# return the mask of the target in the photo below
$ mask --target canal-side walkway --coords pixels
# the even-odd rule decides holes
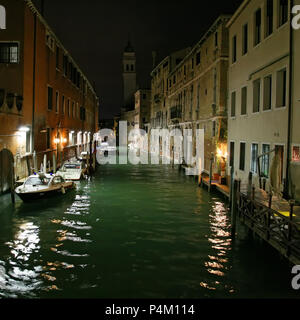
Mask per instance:
[[[300,264],[300,206],[296,206],[294,202],[286,200],[277,195],[271,194],[264,190],[236,182],[238,188],[232,193],[236,193],[233,197],[235,203],[236,201],[237,206],[234,205],[234,211],[238,212],[239,219],[254,232],[271,245],[291,262],[295,264]],[[200,186],[205,185],[209,191],[216,191],[232,202],[230,189],[228,186],[220,184],[219,181],[210,180],[209,176],[202,176],[200,180]],[[234,216],[235,214],[232,210]]]

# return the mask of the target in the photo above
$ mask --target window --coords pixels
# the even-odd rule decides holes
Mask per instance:
[[[2,42],[1,44],[0,42],[0,63],[11,64],[15,63],[19,63],[19,44],[17,43],[6,43]]]
[[[56,48],[56,68],[59,69],[59,56],[60,50],[58,46]]]
[[[68,59],[67,55],[64,55],[63,58],[63,71],[65,76],[67,76],[68,70]]]
[[[266,37],[267,37],[273,33],[273,0],[267,0],[266,7]]]
[[[129,65],[127,63],[126,67],[126,71],[129,71]]]
[[[67,114],[69,118],[70,116],[70,99],[68,99],[67,102]]]
[[[65,114],[65,98],[66,97],[62,96],[62,106],[61,111],[62,109],[62,114]]]
[[[261,41],[261,9],[258,9],[255,13],[255,22],[254,39],[254,45],[256,45],[260,43]]]
[[[85,121],[86,119],[86,109],[83,107],[81,107],[80,110],[80,120]]]
[[[218,47],[218,32],[216,32],[215,35],[215,47]]]
[[[231,97],[231,117],[235,117],[236,115],[236,92],[232,92]]]
[[[243,26],[243,41],[242,54],[245,55],[248,51],[248,24],[247,24]]]
[[[253,113],[256,113],[260,111],[260,79],[259,79],[253,82]]]
[[[196,65],[199,65],[201,61],[201,52],[198,52],[196,55]]]
[[[272,77],[271,75],[264,78],[264,89],[263,106],[263,110],[269,110],[271,109],[272,101]]]
[[[31,153],[31,133],[32,132],[28,131],[26,133],[26,153]]]
[[[300,162],[300,146],[293,146],[292,153],[292,161],[295,162]]]
[[[229,162],[230,167],[233,167],[234,165],[234,156],[235,144],[234,142],[230,142],[230,164]]]
[[[72,102],[72,117],[75,118],[75,102]]]
[[[134,65],[131,65],[131,71],[134,71]]]
[[[245,155],[246,147],[246,143],[241,142],[240,145],[240,164],[239,169],[242,171],[246,170],[245,169]]]
[[[262,155],[263,153],[262,160],[262,164],[261,173],[264,177],[268,178],[269,177],[270,161],[270,145],[268,144],[263,144],[262,147]]]
[[[146,100],[147,96],[146,94],[143,94],[143,100]]]
[[[52,89],[49,85],[48,88],[48,110],[52,110],[53,108],[53,87]]]
[[[257,173],[258,169],[257,166],[258,150],[258,144],[255,144],[255,143],[251,145],[251,169],[250,169],[252,173]]]
[[[287,83],[287,78],[286,69],[284,69],[277,72],[277,80],[276,101],[276,105],[278,108],[286,106],[286,101],[287,87],[286,89]]]
[[[279,0],[279,26],[283,25],[284,24],[288,21],[288,0]]]
[[[217,70],[218,69],[214,68],[213,77],[213,103],[216,104],[217,102]],[[199,91],[200,89],[200,83],[199,85]]]
[[[59,111],[59,93],[57,90],[56,92],[55,106],[55,110],[57,114]]]
[[[232,40],[232,63],[235,63],[237,59],[237,38],[235,35]]]
[[[46,148],[47,150],[51,148],[51,129],[49,128],[47,128],[46,139]]]
[[[241,91],[241,115],[246,115],[247,113],[247,87],[243,87]]]

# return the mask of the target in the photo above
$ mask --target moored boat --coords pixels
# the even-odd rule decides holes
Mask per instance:
[[[63,177],[58,175],[39,173],[40,174],[35,174],[28,177],[22,185],[16,188],[15,192],[24,202],[28,202],[36,200],[43,198],[66,194],[65,193],[74,187],[74,182],[66,182]]]
[[[76,159],[72,160],[69,160],[65,162],[59,171],[57,171],[56,175],[61,177],[67,181],[77,181],[79,180],[83,177],[87,170],[86,166],[84,162]]]

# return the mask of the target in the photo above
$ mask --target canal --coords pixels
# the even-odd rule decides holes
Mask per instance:
[[[266,244],[253,236],[243,226],[238,225],[238,238],[233,242],[230,237],[230,219],[226,205],[222,199],[198,187],[193,178],[185,176],[169,166],[101,166],[95,176],[78,184],[77,189],[62,197],[24,205],[19,199],[13,209],[7,196],[0,197],[0,297],[37,298],[284,298],[299,297],[299,293],[291,289],[291,266]]]

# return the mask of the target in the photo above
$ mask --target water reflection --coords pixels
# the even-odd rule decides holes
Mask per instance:
[[[7,242],[6,244],[9,248],[11,254],[6,264],[2,261],[0,271],[0,287],[3,291],[0,295],[11,297],[26,295],[33,295],[33,293],[42,283],[39,278],[42,271],[42,266],[38,265],[32,266],[33,255],[39,252],[40,246],[39,227],[30,222],[24,222],[19,227],[19,229],[15,236],[15,239],[11,242]]]
[[[230,226],[229,222],[226,208],[223,202],[215,201],[213,205],[209,216],[210,230],[210,234],[208,237],[208,243],[210,244],[211,250],[209,250],[215,254],[208,255],[208,260],[204,262],[205,267],[210,276],[208,283],[202,281],[200,284],[201,287],[210,290],[216,290],[218,286],[219,286],[226,281],[220,280],[226,277],[226,273],[230,267],[228,260],[228,255],[231,249],[232,242],[230,236]],[[226,290],[231,293],[234,291],[230,288]]]

